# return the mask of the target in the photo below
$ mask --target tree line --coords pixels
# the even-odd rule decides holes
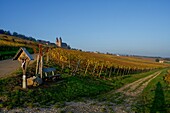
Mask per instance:
[[[23,39],[32,41],[44,44],[47,44],[48,42],[48,45],[52,45],[55,46],[55,43],[51,43],[50,41],[41,40],[37,40],[34,38],[30,36],[26,36],[22,34],[20,34],[16,32],[11,33],[10,31],[6,31],[2,29],[0,29],[0,34],[5,34],[6,35],[13,36]]]
[[[30,36],[26,36],[22,34],[20,34],[16,32],[11,33],[10,31],[6,31],[2,29],[0,29],[0,34],[6,34],[4,35],[14,36],[19,38],[28,40],[36,42],[36,39]]]

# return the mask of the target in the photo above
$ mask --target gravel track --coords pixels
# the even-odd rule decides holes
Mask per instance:
[[[144,89],[148,84],[149,82],[159,75],[160,75],[161,71],[157,71],[159,72],[156,72],[146,77],[140,79],[136,81],[126,85],[116,91],[116,93],[121,93],[121,96],[118,97],[118,99],[122,99],[123,101],[122,103],[117,106],[115,111],[117,112],[115,113],[136,113],[133,110],[132,106],[134,106],[136,101],[137,101],[137,97],[141,94]]]
[[[120,92],[128,96],[136,96],[143,91],[143,90],[148,84],[148,83],[161,73],[160,71],[158,72],[156,72],[144,78],[142,78],[134,82],[124,86],[124,87],[121,88],[116,91],[119,92]]]
[[[20,68],[21,64],[18,60],[17,60],[7,59],[9,60],[4,60],[0,61],[0,78],[5,77],[6,77],[12,73],[13,72]],[[36,54],[35,54],[33,55],[32,55],[34,59],[34,60],[29,63],[31,63],[35,61],[36,59]]]

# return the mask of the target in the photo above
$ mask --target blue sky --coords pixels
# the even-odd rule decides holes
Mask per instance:
[[[37,39],[41,39],[50,41],[55,42],[55,37],[62,37],[64,42],[67,42],[71,47],[88,51],[95,51],[115,53],[136,55],[157,56],[170,57],[170,49],[169,45],[170,39],[170,0],[0,0],[1,7],[0,24],[0,29],[9,30],[12,32],[16,31],[27,36],[31,36]]]

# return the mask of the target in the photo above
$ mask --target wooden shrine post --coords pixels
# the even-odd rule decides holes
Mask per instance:
[[[21,66],[23,71],[23,79],[22,86],[24,89],[27,88],[27,83],[26,82],[27,80],[26,75],[26,71],[30,61],[33,60],[34,60],[30,53],[25,49],[27,48],[22,48],[22,46],[14,57],[13,60],[17,60],[21,62]]]

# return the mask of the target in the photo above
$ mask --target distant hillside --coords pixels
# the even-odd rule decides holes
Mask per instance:
[[[29,37],[22,34],[20,34],[16,32],[11,33],[10,31],[6,31],[2,29],[0,29],[0,34],[2,34],[10,36],[14,36],[19,38],[28,40],[32,41],[36,41],[36,39],[32,37],[29,36]]]
[[[55,43],[51,43],[50,41],[40,40],[41,39],[38,40],[30,36],[26,36],[22,34],[20,34],[16,32],[11,33],[10,31],[6,31],[2,29],[0,29],[0,34],[4,35],[4,39],[6,35],[7,36],[13,36],[18,38],[21,39],[29,41],[36,42],[44,44],[52,45],[55,46]]]
[[[12,36],[4,34],[0,34],[0,60],[8,59],[13,57],[19,49],[20,47],[24,47],[32,54],[38,52],[38,49],[40,42],[38,42],[34,40],[30,40],[23,38],[19,38],[15,36]],[[45,46],[47,46],[45,42],[40,43],[43,44]],[[47,45],[50,46],[52,45]]]
[[[54,43],[48,42],[50,41],[41,40],[37,40],[34,38],[30,36],[26,36],[22,34],[20,34],[16,32],[11,33],[10,31],[6,31],[2,29],[0,29],[0,60],[9,59],[7,58],[12,58],[16,53],[19,49],[20,47],[24,47],[27,48],[28,51],[33,54],[34,52],[35,54],[38,50],[38,46],[39,44],[43,44],[45,46],[51,46],[56,47],[56,44]]]
[[[0,60],[9,59],[7,58],[12,58],[16,53],[19,49],[20,47],[24,47],[27,48],[28,51],[32,54],[36,52],[37,52],[38,47],[38,43],[34,41],[27,40],[15,37],[16,36],[11,36],[3,34],[0,34]]]

